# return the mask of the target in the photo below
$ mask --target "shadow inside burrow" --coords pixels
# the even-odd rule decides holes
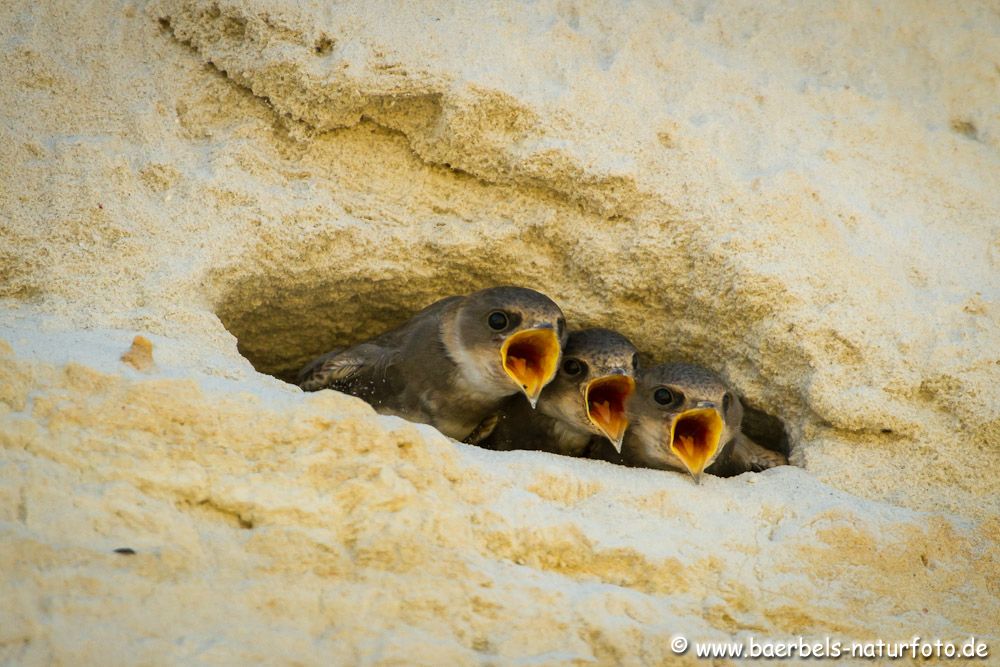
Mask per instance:
[[[748,404],[745,398],[742,400],[744,408],[743,420],[741,429],[750,439],[771,450],[779,452],[788,457],[791,452],[790,440],[784,422],[780,418]]]
[[[293,273],[249,276],[230,284],[215,311],[227,330],[236,337],[239,352],[260,372],[294,385],[301,369],[310,361],[334,348],[354,345],[401,325],[426,306],[451,294],[467,293],[494,285],[512,283],[460,266],[452,270],[443,270],[432,275],[414,274],[405,278],[337,277],[317,280],[313,274],[297,276]],[[742,431],[760,445],[788,456],[792,446],[782,419],[753,406],[742,397],[744,408]],[[587,320],[595,326],[604,325],[597,316]],[[636,340],[637,347],[643,348],[642,340]]]
[[[416,277],[406,280],[375,280],[368,278],[340,278],[335,282],[317,281],[311,275],[300,282],[283,275],[268,277],[249,277],[233,284],[216,308],[216,313],[227,330],[236,337],[239,352],[260,372],[295,385],[298,372],[312,359],[335,348],[357,344],[401,325],[422,309],[447,294],[426,296],[435,291],[433,285]],[[470,275],[463,280],[456,276],[451,282],[459,293],[474,291],[487,285]]]

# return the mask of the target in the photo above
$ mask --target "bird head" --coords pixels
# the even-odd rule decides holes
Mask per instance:
[[[619,452],[628,424],[626,405],[635,388],[634,376],[638,366],[638,356],[635,348],[625,336],[607,329],[593,328],[570,333],[568,338],[559,372],[554,380],[543,392],[539,406],[539,411],[575,430],[606,437]]]
[[[495,287],[471,294],[464,298],[457,309],[453,340],[446,336],[445,342],[449,355],[476,386],[502,397],[521,391],[534,408],[543,389],[556,375],[566,337],[565,319],[557,304],[537,291],[520,287]]]
[[[739,400],[716,374],[702,367],[690,364],[674,363],[661,365],[641,371],[635,396],[630,403],[629,416],[633,424],[626,440],[629,455],[642,464],[654,467],[686,471],[698,480],[705,469],[713,463],[723,448],[739,431],[743,410]]]

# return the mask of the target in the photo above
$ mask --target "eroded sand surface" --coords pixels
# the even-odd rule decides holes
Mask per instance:
[[[0,10],[0,526],[0,660],[14,664],[245,664],[250,661],[313,664],[651,664],[671,659],[670,638],[833,636],[845,640],[984,637],[1000,653],[1000,164],[1000,17],[989,3],[848,5],[771,9],[752,3],[632,3],[609,12],[601,3],[320,3],[165,1],[6,3]],[[530,284],[558,300],[574,324],[615,326],[654,357],[694,360],[722,372],[754,407],[785,420],[796,466],[695,486],[679,475],[524,452],[494,453],[459,445],[430,428],[376,415],[362,402],[329,391],[307,396],[278,379],[311,355],[384,329],[440,296],[500,283]],[[137,334],[152,342],[153,364],[121,361]]]

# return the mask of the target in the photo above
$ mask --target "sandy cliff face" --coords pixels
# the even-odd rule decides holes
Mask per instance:
[[[0,297],[0,600],[0,657],[20,664],[299,661],[305,663],[660,662],[671,656],[670,638],[824,635],[845,639],[985,636],[1000,652],[1000,310],[999,16],[986,3],[956,8],[894,3],[774,10],[751,4],[633,3],[610,12],[598,3],[340,4],[160,0],[156,2],[15,4],[0,8]],[[759,410],[784,421],[798,466],[695,486],[680,476],[524,452],[494,453],[469,448],[330,392],[307,396],[278,380],[311,355],[389,327],[439,296],[499,283],[530,284],[558,300],[574,324],[616,326],[655,359],[688,359],[718,369]],[[119,360],[137,333],[152,341],[154,366],[141,371]]]

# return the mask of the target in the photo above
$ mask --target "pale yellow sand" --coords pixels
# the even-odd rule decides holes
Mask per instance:
[[[669,7],[640,1],[608,11],[603,3],[382,3],[164,1],[13,3],[0,6],[0,559],[0,661],[21,664],[292,664],[661,663],[673,656],[669,640],[809,635],[853,639],[984,636],[1000,652],[1000,120],[1000,18],[989,4],[828,4],[778,9],[752,2]],[[575,325],[617,326],[654,358],[698,361],[723,373],[754,405],[785,419],[800,467],[692,485],[685,477],[524,452],[495,453],[469,448],[330,392],[307,396],[259,371],[287,373],[313,354],[382,330],[440,296],[500,283],[528,284],[558,299]],[[120,360],[137,334],[151,340],[155,365],[141,373]]]

